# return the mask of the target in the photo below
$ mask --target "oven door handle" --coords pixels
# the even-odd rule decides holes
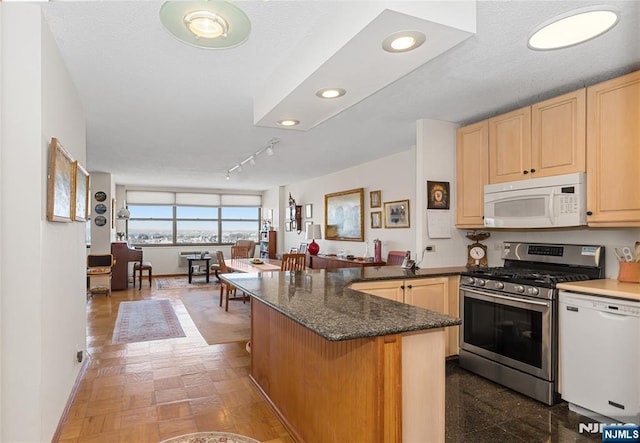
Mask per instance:
[[[515,297],[511,297],[485,292],[464,288],[462,289],[466,292],[473,293],[479,295],[501,299],[513,301],[517,301],[534,305],[549,307],[549,302],[543,302],[532,300],[519,298]]]

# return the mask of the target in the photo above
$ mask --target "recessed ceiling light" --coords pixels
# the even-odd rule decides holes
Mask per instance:
[[[326,88],[316,92],[316,96],[326,99],[331,99],[338,98],[343,96],[347,93],[344,89],[338,88]]]
[[[184,16],[184,22],[188,29],[198,38],[217,38],[221,36],[226,36],[228,31],[228,25],[224,18],[210,11],[202,10],[189,13]]]
[[[299,124],[300,123],[298,120],[290,119],[284,119],[286,120],[282,120],[278,121],[278,124],[282,126],[289,127],[295,126]]]
[[[246,41],[251,30],[251,24],[246,14],[236,6],[224,0],[190,1],[184,1],[166,0],[160,8],[160,21],[169,32],[181,41],[193,46],[208,49],[224,49],[238,46]]]
[[[597,7],[574,10],[556,17],[544,23],[536,28],[530,37],[528,43],[528,47],[535,50],[550,50],[563,48],[579,44],[592,39],[604,33],[617,24],[618,20],[618,15],[614,10],[607,8]]]
[[[422,32],[416,31],[400,31],[389,35],[382,41],[382,46],[385,51],[396,53],[410,51],[419,47],[426,41],[426,37]]]

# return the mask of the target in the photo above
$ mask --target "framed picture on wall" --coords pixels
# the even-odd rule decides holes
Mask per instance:
[[[376,212],[371,212],[370,217],[371,215],[371,228],[375,229],[383,227],[382,226],[382,212],[380,211],[374,211]]]
[[[363,197],[364,193],[363,188],[359,188],[352,190],[325,195],[325,239],[330,240],[357,241],[364,241],[364,235]]]
[[[409,200],[399,200],[401,201],[386,202],[384,203],[385,223],[385,228],[410,228],[410,215]]]
[[[88,219],[89,211],[89,199],[90,177],[88,172],[76,161],[73,166],[74,172],[74,203],[73,220],[84,222]]]
[[[62,146],[56,138],[51,138],[50,147],[48,173],[47,220],[57,222],[71,222],[73,219],[72,208],[73,210],[73,189],[74,181],[73,160],[71,156]]]
[[[306,204],[305,207],[305,218],[308,219],[312,218],[312,204]]]
[[[445,182],[427,181],[427,192],[428,200],[427,209],[449,209],[450,205],[449,182]]]
[[[371,191],[370,194],[370,207],[373,208],[377,208],[381,207],[381,192],[382,191],[379,190],[375,191]]]

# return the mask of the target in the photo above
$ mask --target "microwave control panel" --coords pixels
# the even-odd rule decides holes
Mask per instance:
[[[560,214],[573,214],[577,213],[579,209],[578,198],[577,194],[562,194],[558,196],[558,205],[559,205],[558,209]]]

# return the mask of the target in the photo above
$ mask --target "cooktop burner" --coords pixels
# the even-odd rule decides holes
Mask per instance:
[[[514,287],[519,290],[520,285],[544,288],[554,289],[557,283],[586,280],[604,277],[604,247],[591,245],[549,244],[514,242],[504,242],[503,251],[504,267],[473,268],[461,274],[466,277],[462,283],[479,287],[485,287],[498,290]]]
[[[589,276],[585,274],[568,272],[542,271],[537,269],[502,267],[493,267],[491,268],[480,268],[469,271],[463,273],[463,275],[494,280],[533,285],[539,285],[549,287],[562,282],[590,280]]]

